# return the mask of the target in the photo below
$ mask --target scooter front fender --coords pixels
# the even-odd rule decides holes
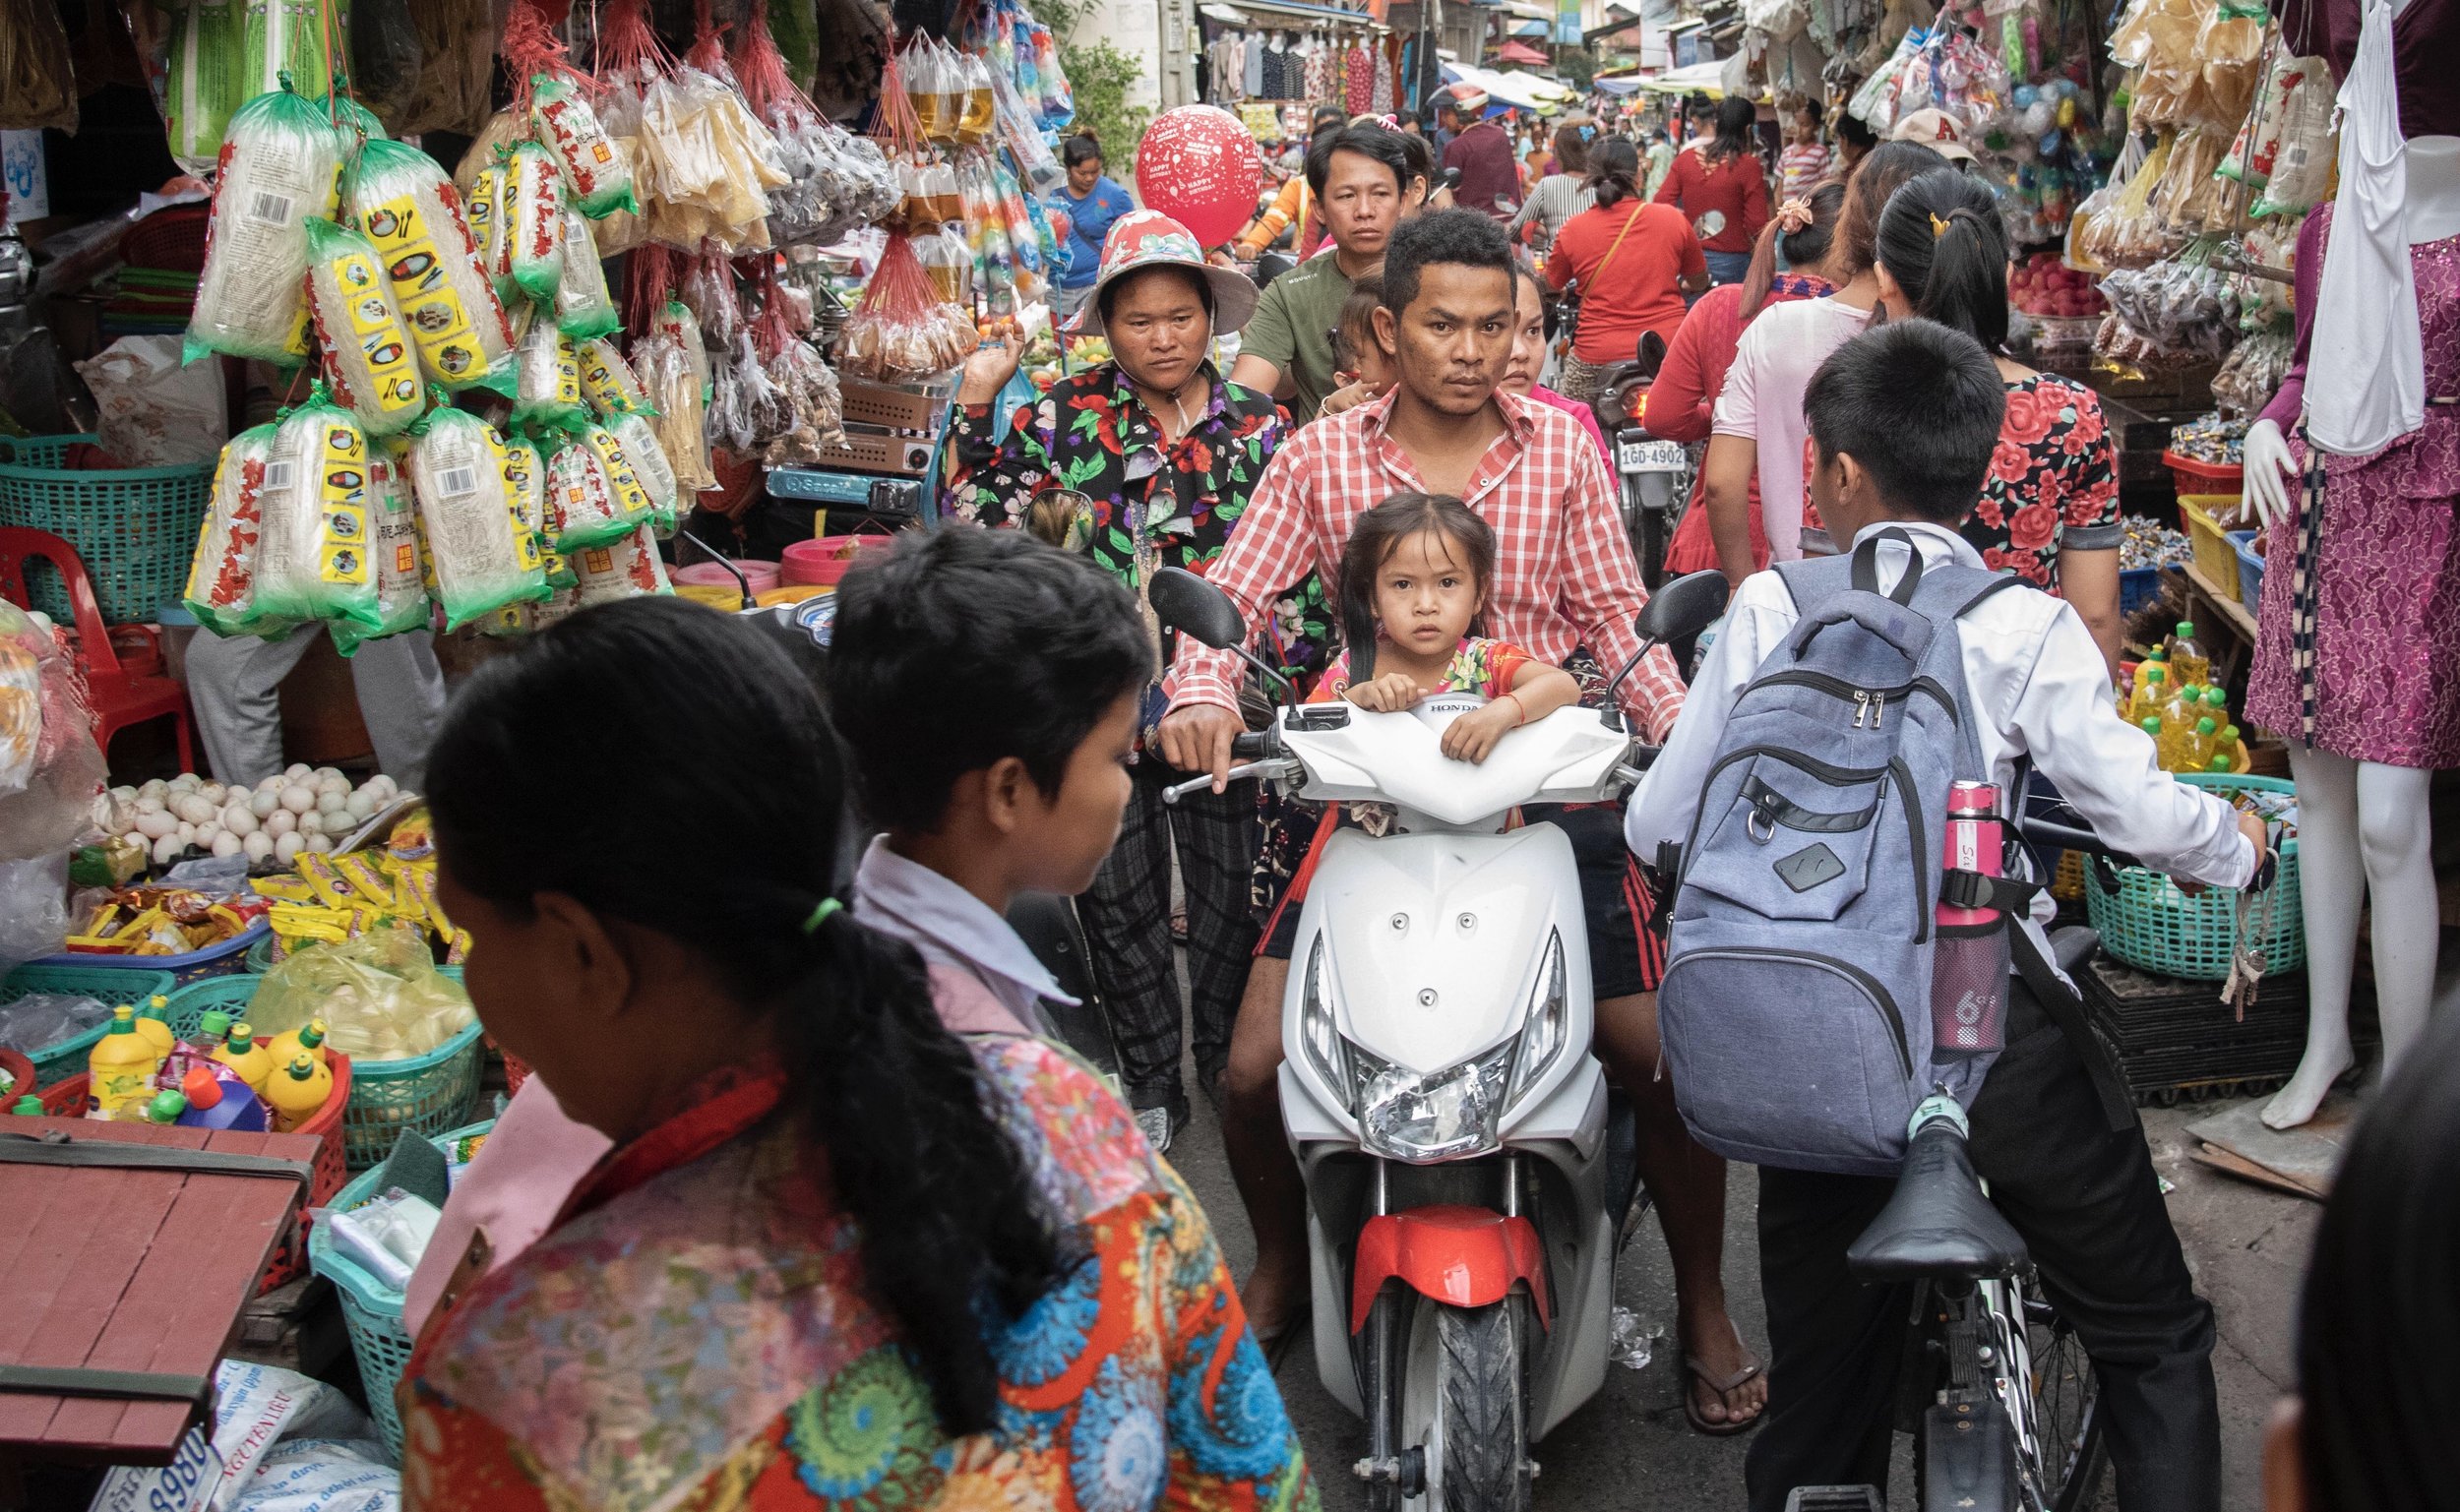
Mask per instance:
[[[1368,1218],[1357,1239],[1350,1324],[1353,1337],[1364,1328],[1374,1300],[1386,1281],[1397,1279],[1424,1297],[1456,1307],[1481,1307],[1504,1300],[1516,1282],[1528,1285],[1540,1325],[1552,1329],[1543,1249],[1537,1232],[1527,1219],[1467,1206],[1438,1205]]]

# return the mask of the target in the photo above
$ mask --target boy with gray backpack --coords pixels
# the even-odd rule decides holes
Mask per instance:
[[[1786,564],[1743,582],[1666,747],[1628,813],[1627,840],[1674,888],[1658,1026],[1678,1104],[1698,1140],[1721,1155],[1758,1163],[1761,1273],[1772,1357],[1769,1406],[1746,1470],[1753,1512],[1781,1512],[1796,1485],[1885,1484],[1909,1288],[1862,1285],[1847,1272],[1847,1248],[1888,1202],[1914,1106],[1943,1087],[1968,1110],[1970,1157],[2036,1262],[2043,1285],[2096,1361],[2121,1507],[2218,1512],[2219,1441],[2211,1306],[2194,1294],[2139,1124],[2093,1075],[2098,1057],[2028,915],[2037,889],[1999,873],[1989,808],[2011,810],[2024,767],[2037,765],[2110,847],[2198,883],[2246,886],[2265,858],[2262,825],[2160,771],[2153,743],[2117,714],[2105,661],[2079,618],[2060,600],[1986,570],[1955,527],[1977,500],[2003,419],[2003,380],[1985,349],[1963,333],[1914,319],[1890,322],[1841,346],[1816,372],[1805,399],[1815,454],[1811,496],[1847,556]]]

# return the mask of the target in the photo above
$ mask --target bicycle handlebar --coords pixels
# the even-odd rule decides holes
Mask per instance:
[[[2078,826],[2026,815],[2016,818],[2016,828],[2023,838],[2043,847],[2073,851],[2104,858],[2121,867],[2139,867],[2143,864],[2134,857],[2110,847],[2088,826]]]

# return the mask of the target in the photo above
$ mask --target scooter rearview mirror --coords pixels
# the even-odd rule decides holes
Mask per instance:
[[[1213,649],[1228,650],[1242,646],[1247,635],[1243,619],[1228,596],[1194,573],[1174,566],[1157,569],[1148,587],[1149,600],[1159,623],[1191,636]]]
[[[1646,640],[1662,643],[1696,635],[1710,626],[1725,609],[1731,586],[1721,571],[1705,570],[1684,575],[1661,584],[1638,615],[1634,629]]]

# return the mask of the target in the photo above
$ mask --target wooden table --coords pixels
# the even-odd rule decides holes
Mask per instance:
[[[0,1162],[0,1364],[213,1376],[262,1273],[305,1193],[304,1184],[280,1177],[109,1168],[57,1167]],[[20,1468],[29,1462],[167,1465],[200,1411],[190,1402],[115,1400],[0,1390],[0,1503]],[[27,1135],[61,1129],[77,1137],[313,1162],[320,1136],[235,1132],[69,1119],[0,1118],[0,1132]]]

